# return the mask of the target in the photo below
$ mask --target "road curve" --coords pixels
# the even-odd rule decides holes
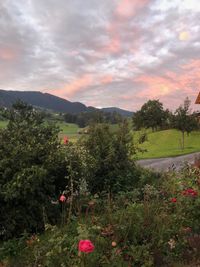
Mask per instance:
[[[162,158],[150,159],[142,160],[138,160],[137,163],[138,164],[143,167],[151,169],[158,171],[167,171],[171,169],[177,170],[177,171],[181,169],[181,168],[186,162],[192,164],[194,163],[195,157],[200,157],[200,152],[196,152],[191,154],[174,157]]]

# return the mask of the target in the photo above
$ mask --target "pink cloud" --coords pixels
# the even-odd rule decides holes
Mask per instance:
[[[142,88],[136,95],[140,98],[148,99],[152,98],[156,99],[160,99],[166,103],[168,102],[168,105],[173,108],[178,106],[182,100],[180,98],[180,94],[183,99],[187,96],[191,99],[193,104],[195,98],[199,90],[200,86],[200,75],[199,71],[200,67],[200,60],[192,60],[188,63],[187,63],[180,67],[181,71],[177,73],[170,71],[166,71],[162,76],[150,75],[141,75],[134,79],[134,82],[137,82]],[[179,98],[176,98],[176,95],[179,95]]]
[[[4,47],[0,47],[0,59],[7,61],[10,61],[16,58],[17,54],[16,51],[15,51],[12,49]]]
[[[52,90],[55,94],[60,96],[63,97],[63,96],[67,97],[71,97],[77,93],[86,89],[93,83],[93,78],[91,74],[85,74],[80,77],[79,77],[71,82],[65,85],[63,88],[59,89]]]
[[[108,84],[112,82],[113,80],[113,76],[111,75],[107,75],[103,76],[100,80],[100,83],[104,84]]]
[[[133,16],[148,3],[149,0],[121,0],[117,6],[116,10],[115,12],[117,16],[124,18],[128,18]]]

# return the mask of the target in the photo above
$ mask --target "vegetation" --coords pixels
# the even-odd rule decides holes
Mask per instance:
[[[52,219],[49,213],[51,209],[51,202],[58,198],[59,194],[64,191],[66,195],[72,196],[75,191],[79,194],[83,180],[87,183],[91,193],[100,193],[105,190],[110,192],[118,192],[123,184],[125,190],[126,186],[133,184],[136,168],[133,161],[130,157],[130,148],[132,139],[128,129],[128,124],[124,122],[117,132],[110,131],[109,127],[102,125],[95,126],[89,129],[89,135],[81,143],[73,144],[61,144],[58,138],[59,129],[54,125],[45,123],[42,114],[23,103],[19,102],[6,114],[9,119],[8,126],[0,131],[0,185],[1,189],[0,196],[0,204],[2,208],[0,213],[1,221],[0,227],[1,239],[7,239],[11,237],[18,236],[25,231],[30,232],[37,232],[43,231],[46,218]],[[94,188],[96,180],[98,182]]]
[[[187,154],[200,151],[200,131],[194,131],[190,133],[191,134],[185,136],[185,147],[183,152],[182,147],[181,142],[182,144],[181,136],[179,131],[174,129],[170,129],[168,130],[163,130],[154,132],[150,131],[145,132],[147,136],[147,138],[143,143],[138,146],[143,149],[143,153],[139,152],[137,155],[139,159],[146,159],[155,158],[179,156],[180,155]],[[144,132],[145,131],[137,131],[135,132],[134,133],[134,139],[138,140],[140,137]]]
[[[133,124],[135,129],[138,130],[142,128],[146,128],[147,129],[151,128],[154,131],[162,128],[167,126],[168,121],[167,120],[169,117],[169,112],[168,110],[164,111],[163,106],[163,104],[157,100],[150,100],[142,106],[140,110],[136,112],[133,116]]]
[[[111,200],[103,196],[86,194],[86,191],[81,193],[78,199],[78,203],[74,201],[73,212],[70,222],[65,222],[64,226],[55,226],[48,224],[45,225],[45,232],[41,235],[29,235],[25,234],[20,238],[7,241],[2,244],[0,251],[0,259],[3,266],[16,267],[20,267],[24,266],[29,267],[39,266],[52,267],[68,267],[83,266],[92,267],[97,266],[101,267],[138,266],[150,267],[179,266],[198,266],[200,259],[200,216],[199,207],[200,201],[199,192],[200,194],[199,170],[186,167],[178,175],[171,173],[166,174],[160,179],[153,179],[149,185],[150,180],[140,180],[141,184],[137,189],[115,195]],[[90,249],[88,253],[78,251],[78,245],[81,240],[89,240],[94,245],[94,249]],[[63,212],[69,210],[69,202],[63,201]],[[142,177],[148,177],[150,173],[146,172]]]
[[[141,266],[145,267],[162,266],[175,266],[179,264],[192,263],[198,264],[200,260],[200,213],[199,209],[200,201],[200,173],[199,169],[186,166],[179,174],[173,173],[157,174],[138,167],[135,163],[135,156],[138,151],[130,130],[129,124],[126,120],[112,130],[107,124],[93,124],[88,129],[88,133],[75,143],[65,141],[61,143],[58,137],[59,130],[57,126],[46,122],[42,114],[23,103],[19,102],[7,114],[9,122],[6,128],[0,130],[0,240],[0,266],[7,267],[74,267],[79,266],[96,267]],[[140,145],[144,146],[146,141],[142,140]]]
[[[190,100],[187,98],[186,98],[183,105],[182,105],[177,109],[175,113],[174,120],[173,125],[174,123],[174,128],[178,129],[182,134],[182,138],[181,147],[183,151],[185,147],[185,133],[189,134],[188,135],[193,131],[198,129],[198,122],[195,116],[195,113],[191,114],[190,107]]]
[[[133,180],[138,178],[138,174],[135,171],[135,167],[133,159],[132,161],[133,155],[137,152],[132,142],[132,138],[127,121],[124,121],[120,126],[116,132],[112,132],[108,125],[94,125],[89,128],[89,134],[87,138],[82,142],[83,147],[85,147],[93,162],[92,172],[90,176],[89,185],[89,189],[91,193],[99,193],[103,191],[107,192],[111,194],[134,186],[135,181]],[[121,188],[123,185],[123,189]]]
[[[0,231],[2,240],[15,236],[19,236],[24,231],[32,232],[44,230],[43,210],[49,206],[49,198],[59,194],[60,187],[66,174],[66,169],[62,149],[58,137],[58,130],[55,126],[45,124],[41,115],[33,110],[33,108],[22,103],[16,103],[8,114],[9,122],[6,128],[0,131],[0,203],[1,207],[0,216]]]
[[[93,111],[88,112],[84,112],[77,114],[64,113],[64,118],[65,122],[70,123],[74,123],[78,125],[78,126],[82,128],[87,126],[91,124],[92,123],[109,123],[114,124],[118,123],[122,121],[122,116],[116,112],[106,112],[94,109]]]
[[[173,113],[168,110],[163,110],[163,104],[156,100],[150,100],[142,106],[141,110],[137,111],[133,117],[133,126],[134,130],[141,130],[135,134],[138,136],[139,135],[138,139],[141,148],[145,148],[147,153],[144,153],[144,155],[140,154],[139,157],[146,158],[173,156],[195,152],[200,150],[199,146],[200,144],[198,140],[195,137],[194,139],[188,136],[192,133],[192,137],[198,136],[198,133],[194,132],[200,129],[200,125],[195,112],[192,113],[190,109],[190,101],[187,97],[182,105]],[[177,132],[171,129],[176,129],[181,132],[181,138],[177,136]],[[154,134],[151,133],[150,129],[156,133]],[[185,137],[185,133],[187,133],[187,138]],[[150,134],[147,134],[147,129]]]

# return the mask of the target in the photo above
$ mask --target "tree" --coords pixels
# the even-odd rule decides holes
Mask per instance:
[[[13,106],[12,110],[6,113],[9,120],[8,126],[0,131],[0,207],[0,231],[1,235],[0,238],[4,239],[20,235],[25,231],[30,232],[36,232],[44,229],[44,215],[45,209],[51,205],[51,199],[55,197],[64,186],[64,178],[66,174],[65,156],[58,137],[58,133],[59,129],[52,125],[44,122],[42,115],[26,104],[19,102]]]
[[[184,150],[185,144],[185,133],[189,134],[189,133],[198,128],[198,122],[194,113],[191,113],[190,106],[191,102],[188,97],[184,100],[184,104],[179,107],[175,112],[174,117],[174,128],[175,128],[180,131],[181,131],[182,135],[182,139],[181,146],[182,150]]]
[[[99,124],[95,124],[90,127],[88,136],[83,139],[82,144],[92,159],[93,164],[92,168],[92,172],[88,181],[89,189],[91,193],[98,193],[104,191],[109,193],[113,193],[126,190],[126,189],[134,186],[134,179],[138,179],[138,175],[135,175],[135,166],[133,156],[136,152],[133,143],[133,139],[127,121],[124,121],[119,127],[119,128],[116,132],[112,132],[109,126],[105,124],[101,125]]]
[[[138,129],[143,128],[141,127],[148,128],[152,128],[153,131],[157,130],[159,127],[163,127],[165,123],[166,119],[166,113],[163,108],[163,104],[157,100],[150,100],[142,106],[140,110],[133,115],[133,123],[135,128]]]

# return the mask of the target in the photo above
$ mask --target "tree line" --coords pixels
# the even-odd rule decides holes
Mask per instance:
[[[106,112],[98,110],[94,110],[94,111],[87,112],[83,112],[78,114],[66,113],[63,115],[64,121],[68,123],[73,123],[77,124],[80,128],[83,128],[94,122],[97,123],[109,123],[113,124],[120,123],[123,119],[123,117],[118,113],[114,111],[115,112]]]
[[[133,127],[135,130],[139,130],[143,128],[147,129],[151,128],[153,132],[154,131],[166,129],[176,129],[182,132],[182,137],[181,146],[184,150],[185,137],[185,133],[189,134],[194,130],[199,130],[200,126],[197,112],[192,112],[190,108],[191,102],[187,97],[182,105],[181,105],[173,112],[168,109],[164,109],[162,103],[158,100],[150,100],[142,106],[140,110],[135,113],[132,119],[133,123]]]

